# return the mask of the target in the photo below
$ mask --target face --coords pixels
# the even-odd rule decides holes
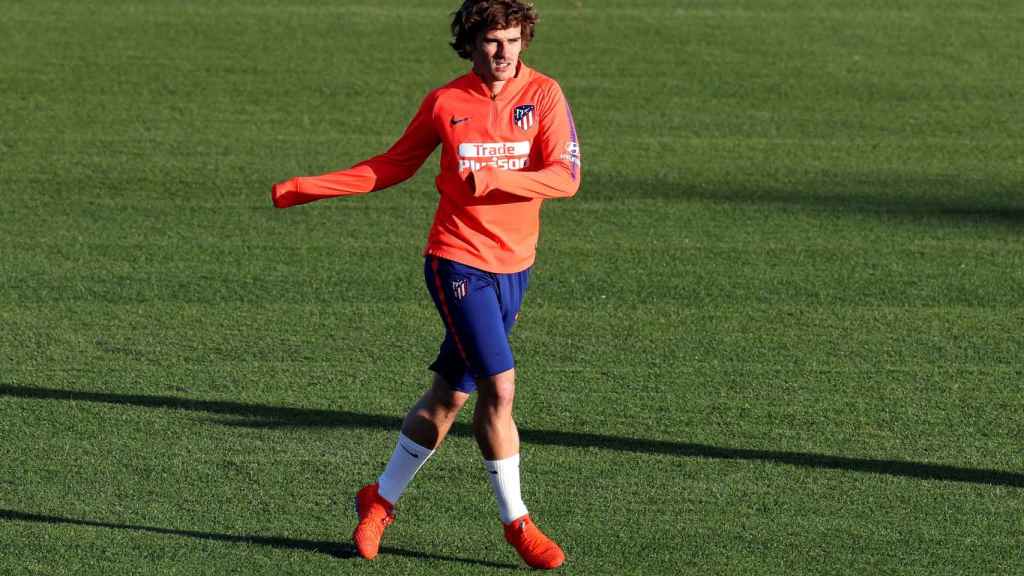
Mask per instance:
[[[503,82],[515,76],[520,53],[522,48],[521,26],[517,26],[498,30],[490,30],[478,37],[472,56],[473,69],[484,82],[490,84],[497,82]]]

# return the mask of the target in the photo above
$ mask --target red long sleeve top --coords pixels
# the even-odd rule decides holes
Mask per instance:
[[[539,210],[544,199],[574,196],[580,186],[581,174],[580,147],[571,111],[557,82],[521,64],[517,73],[496,96],[473,71],[429,93],[399,140],[386,152],[341,171],[310,177],[296,177],[273,186],[273,205],[283,208],[330,197],[362,194],[392,186],[410,178],[441,143],[440,172],[435,181],[440,198],[424,252],[496,273],[518,272],[533,264],[539,232]]]

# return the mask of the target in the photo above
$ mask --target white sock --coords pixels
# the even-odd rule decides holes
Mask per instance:
[[[522,499],[520,485],[520,472],[519,468],[520,456],[517,454],[511,457],[501,460],[491,461],[485,460],[484,462],[499,508],[499,514],[503,523],[508,524],[513,520],[528,513],[527,509]]]
[[[378,479],[378,492],[381,497],[393,504],[397,502],[413,478],[426,461],[435,452],[422,446],[400,433],[393,453],[384,471]]]

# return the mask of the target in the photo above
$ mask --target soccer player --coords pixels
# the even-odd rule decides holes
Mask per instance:
[[[283,208],[331,197],[366,193],[398,184],[413,175],[438,145],[442,146],[437,184],[439,202],[424,252],[426,285],[445,328],[445,337],[431,366],[433,382],[406,415],[393,454],[377,481],[358,490],[356,505],[359,522],[352,537],[360,555],[370,560],[377,555],[384,529],[395,520],[394,507],[413,477],[441,444],[468,397],[477,391],[472,426],[498,505],[505,537],[530,567],[551,569],[564,563],[563,550],[536,527],[520,494],[520,440],[513,416],[516,371],[508,337],[516,321],[534,259],[539,227],[539,212],[544,199],[573,197],[581,182],[580,148],[570,108],[557,82],[527,67],[519,57],[532,39],[537,16],[532,6],[516,0],[466,0],[454,15],[451,44],[459,56],[472,62],[471,71],[428,93],[402,136],[388,151],[341,171],[313,177],[298,177],[273,185],[273,205]]]

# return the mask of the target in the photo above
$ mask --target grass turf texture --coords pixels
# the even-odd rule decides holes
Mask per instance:
[[[570,574],[1004,574],[1022,570],[1024,286],[1024,132],[1019,121],[1023,9],[1018,2],[659,1],[540,1],[543,20],[527,61],[561,81],[579,120],[587,176],[577,199],[547,203],[538,265],[514,343],[519,361],[525,497],[542,526],[565,545]],[[57,2],[0,1],[0,187],[0,572],[16,574],[410,574],[506,572],[520,565],[501,537],[493,500],[465,420],[407,493],[377,562],[351,558],[352,495],[383,468],[401,416],[424,384],[441,328],[422,285],[420,251],[436,200],[433,158],[416,178],[391,191],[281,211],[270,208],[269,185],[288,176],[338,169],[384,149],[398,136],[425,92],[466,69],[444,45],[452,2]]]

